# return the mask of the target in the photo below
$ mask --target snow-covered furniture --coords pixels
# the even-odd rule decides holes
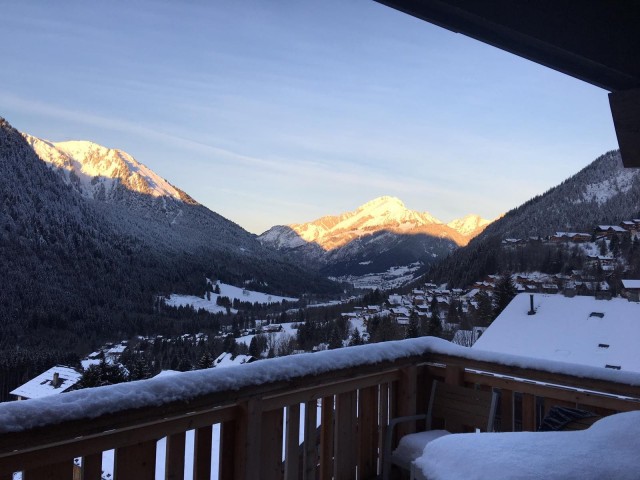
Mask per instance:
[[[430,443],[425,449],[423,455],[412,464],[412,479],[419,480],[487,479],[498,480],[523,480],[543,478],[547,480],[564,480],[568,479],[593,480],[607,479],[628,480],[640,478],[640,457],[638,450],[640,435],[640,410],[608,416],[599,420],[588,429],[575,431],[489,433],[481,435],[465,434],[450,435]]]
[[[451,433],[446,430],[432,430],[433,418],[444,420],[446,429],[452,424],[458,428],[467,428],[489,432],[493,430],[497,399],[497,393],[485,391],[434,381],[432,388],[427,414],[399,417],[392,419],[387,426],[383,456],[383,480],[390,479],[392,464],[409,472],[414,460],[422,455],[426,445],[435,440]],[[406,422],[415,422],[423,419],[426,423],[426,431],[406,435],[401,438],[396,449],[392,451],[392,441],[394,429],[398,424]]]

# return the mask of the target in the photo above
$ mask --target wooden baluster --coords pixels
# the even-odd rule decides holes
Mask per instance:
[[[377,436],[378,432],[378,386],[373,386],[360,390],[358,398],[358,478],[363,479],[375,477],[377,473],[377,450],[378,440]]]
[[[259,477],[252,477],[268,480],[279,480],[283,478],[283,466],[282,462],[283,442],[283,408],[262,413],[260,458],[261,457]]]
[[[237,442],[236,435],[236,431],[238,426],[236,420],[221,423],[220,428],[219,464],[218,478],[222,480],[238,478],[235,473],[235,447]]]
[[[300,457],[299,439],[300,433],[300,404],[295,404],[287,407],[286,433],[285,462],[285,480],[295,480],[299,479]]]
[[[355,478],[355,469],[357,462],[356,454],[357,438],[356,407],[357,391],[336,394],[335,421],[334,460],[334,480],[349,480]]]
[[[23,472],[22,480],[70,480],[73,476],[73,460],[66,460],[66,461],[27,470]]]
[[[165,468],[165,480],[184,480],[185,453],[185,449],[186,431],[167,436],[166,445]]]
[[[116,448],[115,454],[114,471],[114,480],[155,480],[156,441],[153,440],[128,446]]]
[[[522,394],[522,427],[523,431],[536,431],[536,417],[535,400],[535,396],[531,394]]]
[[[379,452],[378,459],[378,472],[382,472],[382,461],[383,463],[382,453],[384,450],[384,443],[386,435],[387,426],[389,421],[389,386],[388,382],[383,384],[379,385],[378,396],[378,438],[377,451]]]
[[[306,402],[305,407],[304,440],[303,473],[303,480],[316,480],[316,474],[318,461],[317,436],[317,400]]]
[[[500,414],[501,420],[500,431],[505,432],[510,432],[514,431],[514,424],[513,411],[514,413],[513,393],[511,390],[503,389],[502,388],[500,396],[501,406]]]
[[[82,480],[101,480],[102,468],[102,452],[94,454],[85,456],[82,462],[81,476]]]
[[[212,426],[205,426],[195,430],[194,435],[194,451],[193,466],[194,480],[210,480],[211,466],[212,438]]]
[[[417,372],[417,368],[413,366],[402,368],[400,378],[398,382],[397,397],[397,416],[405,416],[414,415],[416,411]],[[399,438],[405,435],[415,432],[415,424],[411,422],[406,422],[397,426],[397,430]]]
[[[236,427],[234,451],[234,474],[233,478],[239,480],[252,480],[261,478],[261,460],[260,455],[255,452],[260,452],[262,417],[262,413],[259,399],[252,399],[240,405],[239,406],[239,413],[236,423]]]
[[[320,469],[320,480],[331,480],[333,477],[333,449],[334,413],[334,396],[322,397],[321,414]]]
[[[447,365],[445,368],[445,383],[453,385],[464,386],[464,368],[456,365]],[[458,422],[454,421],[454,419],[445,419],[445,428],[449,431],[455,433],[460,433],[465,431],[464,426]]]

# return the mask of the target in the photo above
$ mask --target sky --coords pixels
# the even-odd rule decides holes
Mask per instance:
[[[389,195],[401,198],[408,208],[428,212],[446,223],[472,212],[491,219],[550,189],[617,145],[606,91],[460,35],[419,20],[369,0],[192,0],[186,1],[139,0],[100,2],[35,0],[27,2],[0,0],[0,43],[3,47],[0,75],[0,115],[19,130],[51,141],[88,140],[125,151],[203,204],[256,234],[274,225],[298,223],[348,211],[378,196]]]

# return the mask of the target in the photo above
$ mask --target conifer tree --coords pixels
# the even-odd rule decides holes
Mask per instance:
[[[496,284],[494,292],[495,298],[495,307],[494,318],[498,316],[502,312],[515,296],[517,292],[513,279],[510,273],[505,272],[504,274],[500,276]]]
[[[358,329],[356,328],[355,327],[350,337],[349,344],[349,346],[356,346],[361,345],[364,343]]]
[[[420,336],[420,331],[419,318],[415,310],[411,312],[409,319],[409,323],[407,329],[405,333],[405,338],[416,338]]]
[[[207,369],[212,367],[213,365],[214,359],[211,354],[207,351],[205,351],[205,352],[200,358],[197,363],[195,368],[198,369]]]

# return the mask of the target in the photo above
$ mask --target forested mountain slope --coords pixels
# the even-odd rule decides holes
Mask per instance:
[[[57,362],[67,362],[74,352],[86,353],[99,342],[175,328],[178,332],[179,318],[165,316],[154,310],[156,295],[175,292],[203,295],[206,287],[205,275],[231,283],[260,285],[262,291],[295,294],[335,289],[334,285],[291,264],[259,244],[252,235],[184,195],[180,199],[164,195],[158,196],[121,187],[114,180],[112,194],[97,199],[84,195],[70,179],[72,175],[42,161],[22,135],[0,118],[0,378],[19,372],[21,376],[37,373],[33,370]]]
[[[640,169],[624,169],[618,150],[604,154],[582,170],[559,185],[515,208],[490,225],[466,247],[456,251],[429,271],[428,276],[439,282],[447,282],[454,286],[466,286],[486,275],[496,273],[506,268],[507,259],[500,256],[501,240],[508,238],[527,238],[531,236],[547,236],[559,231],[592,233],[595,225],[612,223],[617,225],[620,221],[638,217],[640,210]]]

